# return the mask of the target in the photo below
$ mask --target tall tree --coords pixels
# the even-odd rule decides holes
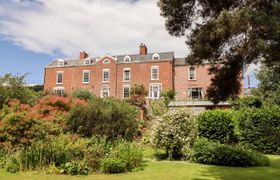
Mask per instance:
[[[279,0],[159,0],[158,5],[161,11],[161,15],[166,18],[166,28],[171,35],[178,36],[187,36],[187,43],[191,50],[191,54],[187,57],[187,61],[194,64],[199,64],[206,60],[214,64],[224,64],[221,66],[214,66],[208,71],[213,75],[212,82],[207,91],[208,97],[214,102],[226,100],[230,97],[236,98],[240,91],[241,85],[240,81],[242,76],[241,72],[243,67],[249,64],[261,61],[268,65],[271,64],[279,63],[280,59],[280,4]]]
[[[276,104],[280,105],[280,64],[277,64],[271,65],[268,67],[267,65],[263,64],[260,69],[260,70],[257,74],[257,79],[259,80],[259,84],[257,89],[253,91],[253,94],[264,101],[268,102],[271,104]]]
[[[25,79],[26,75],[20,76],[16,76],[18,75],[13,76],[12,74],[6,74],[2,76],[0,76],[0,109],[8,102],[13,99],[16,99],[23,103],[31,103],[38,95],[37,93],[26,87],[26,84]]]

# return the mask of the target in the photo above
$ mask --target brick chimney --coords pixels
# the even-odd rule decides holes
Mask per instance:
[[[140,55],[147,55],[147,52],[148,50],[145,44],[141,43],[140,48]]]
[[[87,58],[88,56],[88,54],[84,51],[82,52],[80,52],[80,60],[83,60]]]

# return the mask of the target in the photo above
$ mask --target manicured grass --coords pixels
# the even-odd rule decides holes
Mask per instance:
[[[224,167],[204,165],[192,163],[175,161],[171,162],[167,161],[147,161],[144,171],[123,174],[113,175],[96,174],[88,176],[75,176],[51,175],[30,173],[26,173],[14,174],[8,173],[4,170],[0,170],[0,179],[7,180],[48,180],[46,179],[55,180],[88,180],[92,179],[97,180],[119,180],[117,179],[126,180],[146,180],[150,179],[154,180],[161,179],[159,180],[176,179],[190,179],[194,180],[211,179],[224,179],[229,180],[233,179],[240,180],[275,180],[280,178],[280,156],[269,155],[268,157],[271,161],[271,165],[268,167],[240,168]]]

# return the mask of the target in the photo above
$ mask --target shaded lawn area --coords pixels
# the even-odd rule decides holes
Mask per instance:
[[[87,176],[75,176],[53,175],[30,173],[11,174],[2,169],[0,171],[0,179],[7,180],[48,180],[46,179],[55,180],[88,180],[92,179],[97,180],[119,180],[117,179],[126,180],[143,180],[150,179],[154,180],[161,179],[159,180],[172,179],[190,179],[194,180],[211,179],[224,179],[229,180],[233,179],[240,180],[251,180],[249,179],[258,180],[276,180],[280,179],[280,156],[269,155],[268,157],[271,161],[271,165],[268,167],[240,168],[213,166],[192,163],[173,161],[174,162],[166,161],[147,161],[144,171],[113,175],[95,174]]]

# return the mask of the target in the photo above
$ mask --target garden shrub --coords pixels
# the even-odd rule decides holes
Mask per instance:
[[[107,138],[103,137],[98,137],[94,136],[89,139],[89,142],[87,150],[84,154],[84,158],[91,170],[92,171],[98,171],[100,168],[102,159],[110,154],[112,150],[112,142],[105,139]]]
[[[17,100],[10,101],[0,112],[1,125],[0,126],[0,143],[9,144],[14,148],[25,146],[28,146],[34,142],[39,140],[43,140],[48,135],[57,135],[62,133],[66,125],[65,121],[69,111],[72,107],[77,105],[81,106],[85,104],[85,102],[77,99],[61,97],[48,95],[38,99],[37,103],[33,106],[21,103]]]
[[[91,101],[90,101],[88,105],[84,107],[80,106],[73,108],[68,119],[67,123],[71,132],[78,133],[84,136],[89,137],[93,135],[97,135],[104,136],[108,137],[108,139],[112,139],[117,137],[122,138],[129,140],[132,140],[137,133],[138,129],[139,123],[137,119],[138,112],[135,107],[130,105],[126,102],[120,100],[116,100],[109,98],[103,99],[97,98]]]
[[[125,167],[126,171],[132,171],[133,169],[141,167],[141,165],[143,158],[143,148],[139,145],[133,142],[132,143],[123,141],[121,141],[115,146],[110,156],[110,157],[117,158],[121,160],[125,163]]]
[[[126,166],[124,162],[123,161],[123,160],[116,158],[106,158],[102,160],[101,166],[102,172],[111,174],[116,173],[121,173],[125,172]]]
[[[232,112],[231,111],[219,110],[210,110],[204,112],[199,115],[197,119],[198,125],[198,134],[200,137],[204,137],[211,140],[216,140],[222,143],[232,144],[237,142],[237,138],[234,131],[235,126],[234,125]]]
[[[174,90],[163,90],[162,92],[161,90],[160,97],[162,97],[166,106],[167,108],[168,106],[168,105],[171,101],[175,99],[176,93]]]
[[[7,162],[6,166],[6,170],[11,173],[15,173],[19,171],[20,169],[20,165],[16,157],[12,156],[11,156]]]
[[[251,149],[259,151],[264,153],[275,154],[280,154],[280,106],[270,105],[272,106],[264,106],[261,108],[248,108],[240,110],[235,117],[237,124],[237,128],[236,133],[239,139],[241,144]]]
[[[151,139],[152,144],[155,148],[165,150],[171,160],[172,159],[188,158],[188,155],[190,151],[197,133],[197,129],[195,119],[191,114],[182,110],[177,111],[171,111],[156,119],[155,123],[152,128],[152,132]]]
[[[151,102],[151,106],[152,114],[155,116],[160,116],[164,114],[168,111],[168,109],[163,99],[158,99],[160,100],[155,100]]]
[[[154,153],[154,158],[155,156],[156,160],[166,160],[168,157],[168,155],[166,151],[164,150],[157,149]]]
[[[193,147],[191,158],[194,162],[213,165],[232,166],[244,167],[259,166],[267,166],[270,164],[269,159],[265,156],[259,153],[242,149],[241,147],[223,144],[217,143],[219,142],[210,141],[204,138],[201,138],[196,141]]]
[[[69,162],[74,161],[80,162],[80,161],[84,160],[84,155],[86,154],[88,145],[88,140],[85,139],[67,135],[62,135],[55,137],[50,137],[46,140],[34,143],[30,146],[24,148],[20,153],[19,158],[22,171],[41,169],[45,167],[48,167],[53,164],[58,167],[62,166]]]
[[[90,173],[90,169],[85,162],[81,161],[70,161],[72,162],[68,162],[64,164],[60,167],[61,172],[68,175],[88,175]]]
[[[262,101],[259,97],[253,96],[246,96],[244,97],[240,97],[231,102],[233,110],[234,109],[239,110],[245,108],[261,108],[263,106],[263,102]]]
[[[79,90],[75,90],[72,94],[73,97],[83,100],[90,100],[94,98],[93,94],[87,89],[77,89]]]

